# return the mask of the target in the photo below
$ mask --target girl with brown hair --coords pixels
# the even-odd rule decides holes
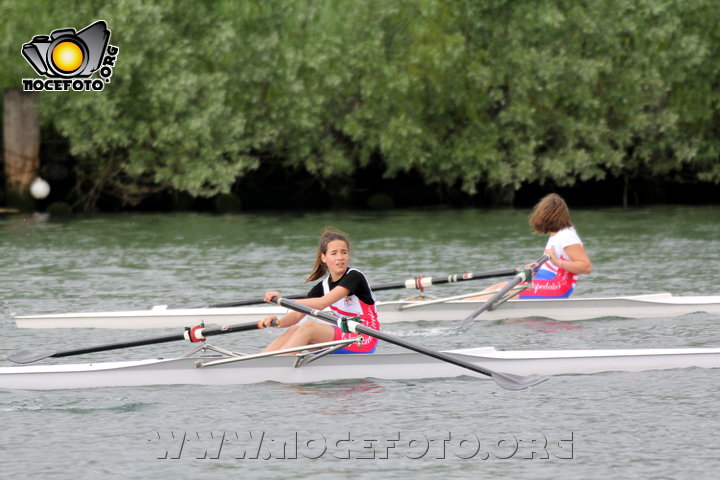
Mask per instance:
[[[350,240],[348,235],[329,226],[323,232],[320,239],[312,273],[307,277],[306,282],[313,281],[325,276],[323,280],[315,285],[308,293],[307,298],[296,301],[319,311],[329,307],[333,313],[339,317],[359,317],[362,324],[379,331],[380,325],[375,307],[375,297],[364,274],[349,266],[350,258]],[[298,324],[304,316],[302,313],[291,311],[279,318],[273,315],[266,317],[263,321],[264,325],[287,329],[283,334],[272,342],[264,351],[270,351],[343,339],[358,337],[357,333],[345,333],[339,327],[313,321],[308,321]],[[377,344],[376,338],[361,334],[362,343],[349,345],[333,353],[373,353]],[[282,296],[276,291],[267,291],[264,300],[269,303],[272,298]]]
[[[568,298],[574,290],[577,275],[591,273],[592,265],[589,257],[585,250],[581,240],[574,228],[566,202],[559,195],[552,193],[544,197],[536,204],[530,217],[529,222],[537,234],[548,234],[549,238],[544,251],[550,257],[549,261],[544,263],[537,271],[533,278],[532,286],[520,293],[520,298]]]
[[[552,193],[542,198],[535,206],[529,219],[529,223],[537,234],[550,235],[544,251],[551,259],[540,266],[533,277],[531,286],[519,294],[519,298],[523,299],[536,298],[567,298],[573,293],[576,282],[577,275],[591,273],[592,265],[589,257],[573,225],[567,204],[558,194]],[[496,290],[505,286],[508,282],[503,282],[492,286],[485,290]],[[480,300],[488,298],[487,294],[466,299],[470,300]]]

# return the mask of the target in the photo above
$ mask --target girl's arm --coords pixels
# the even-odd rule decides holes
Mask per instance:
[[[565,247],[564,250],[565,254],[571,259],[569,260],[559,259],[559,264],[558,266],[574,274],[588,274],[592,272],[592,264],[584,248],[581,244],[576,244]]]
[[[349,289],[338,285],[325,295],[321,297],[308,298],[297,300],[297,302],[317,310],[322,310],[326,308],[341,299],[347,296],[351,293]],[[285,328],[297,324],[305,315],[299,312],[291,311],[279,318],[276,328]],[[264,300],[268,303],[273,296],[281,297],[280,293],[276,291],[267,291]],[[270,325],[273,319],[278,318],[272,315],[263,319],[263,323],[266,327]]]

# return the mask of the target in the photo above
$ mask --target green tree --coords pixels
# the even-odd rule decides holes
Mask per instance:
[[[0,50],[7,59],[0,80],[4,87],[18,88],[20,78],[33,74],[18,52],[22,41],[63,26],[82,27],[97,19],[107,20],[112,31],[111,44],[121,47],[111,82],[102,93],[45,93],[41,101],[44,121],[65,136],[78,163],[80,208],[90,208],[101,192],[114,194],[125,204],[135,204],[154,191],[171,190],[204,197],[231,191],[235,181],[258,168],[304,170],[339,195],[348,194],[356,170],[379,158],[388,178],[403,172],[418,172],[428,184],[458,189],[471,194],[485,188],[509,194],[529,182],[563,186],[609,177],[626,178],[628,191],[636,180],[659,177],[684,181],[720,181],[718,93],[720,40],[715,23],[720,16],[720,3],[707,0],[591,0],[587,1],[363,0],[252,0],[197,3],[186,0],[54,2],[50,4],[5,0],[0,5]]]

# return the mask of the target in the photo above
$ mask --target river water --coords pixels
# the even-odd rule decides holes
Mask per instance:
[[[248,478],[378,478],[429,478],[512,477],[517,479],[712,478],[720,467],[719,370],[685,369],[666,371],[554,377],[529,391],[505,391],[490,381],[469,378],[417,381],[372,380],[301,385],[263,384],[223,387],[161,386],[50,391],[0,391],[0,470],[3,478],[89,479],[94,478],[221,478],[232,474]],[[530,233],[525,210],[441,210],[221,215],[191,214],[133,214],[64,218],[21,216],[0,218],[2,296],[0,356],[19,349],[61,350],[170,333],[165,330],[26,330],[15,328],[14,314],[140,309],[159,304],[180,305],[226,302],[259,297],[270,287],[286,294],[303,292],[321,228],[330,224],[351,233],[353,262],[375,284],[400,281],[417,275],[466,273],[520,266],[538,257],[546,240]],[[594,263],[594,273],[579,280],[575,296],[608,296],[669,291],[678,295],[720,295],[720,207],[678,207],[631,209],[574,210],[572,217]],[[506,349],[689,347],[720,346],[717,316],[696,313],[677,318],[626,320],[609,318],[580,322],[553,322],[537,318],[479,322],[462,334],[437,321],[387,325],[385,331],[429,347],[443,349],[488,345]],[[168,357],[185,353],[188,344],[169,343],[49,361],[53,363]],[[272,329],[218,337],[213,343],[240,351],[256,351],[271,341],[278,332]],[[444,296],[467,292],[469,284],[431,287],[429,293]],[[377,292],[380,299],[395,299],[409,292]],[[399,347],[382,344],[380,351],[399,351]]]

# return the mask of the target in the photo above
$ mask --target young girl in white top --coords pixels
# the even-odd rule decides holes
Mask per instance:
[[[544,251],[551,259],[540,266],[533,278],[531,286],[519,294],[520,299],[537,298],[568,298],[574,290],[577,275],[591,273],[592,265],[580,239],[573,226],[567,204],[559,195],[553,193],[542,198],[535,206],[529,219],[529,223],[537,234],[549,234],[549,238]],[[504,286],[508,282],[503,282],[490,287],[486,290],[495,290]],[[488,296],[471,298],[467,300],[484,299]]]

